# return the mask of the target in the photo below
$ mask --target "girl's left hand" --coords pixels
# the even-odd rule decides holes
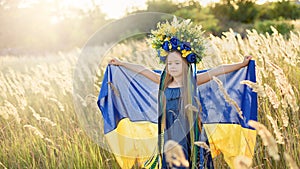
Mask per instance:
[[[242,64],[243,66],[247,66],[249,62],[252,58],[252,56],[245,56],[243,61]]]

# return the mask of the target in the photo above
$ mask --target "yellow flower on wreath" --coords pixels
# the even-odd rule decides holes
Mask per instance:
[[[185,58],[190,54],[193,53],[191,51],[183,50],[180,52],[182,53],[182,57]]]

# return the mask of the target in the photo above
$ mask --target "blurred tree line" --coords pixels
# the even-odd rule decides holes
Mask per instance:
[[[300,18],[300,0],[294,1],[283,0],[276,2],[268,2],[261,5],[255,4],[256,0],[219,0],[221,1],[203,8],[197,0],[189,0],[185,2],[176,4],[170,0],[149,0],[147,3],[148,7],[146,11],[165,12],[171,13],[186,19],[189,18],[196,23],[200,23],[207,32],[218,36],[222,36],[222,32],[227,31],[231,28],[240,34],[245,35],[245,29],[255,29],[262,33],[265,32],[272,33],[270,26],[274,26],[280,33],[287,34],[294,29],[294,25],[290,24],[289,20],[296,20]]]
[[[0,34],[0,55],[7,54],[30,53],[28,54],[62,50],[69,50],[75,47],[82,47],[87,40],[100,28],[112,20],[106,20],[106,15],[101,11],[100,6],[93,1],[93,8],[82,9],[67,7],[62,7],[59,0],[53,1],[37,1],[25,7],[20,6],[21,0],[2,0],[0,3],[0,17],[1,21]],[[296,28],[288,21],[300,19],[300,4],[299,0],[293,2],[285,0],[277,2],[270,2],[260,5],[256,4],[254,0],[222,0],[218,3],[212,4],[206,7],[201,6],[198,0],[190,0],[180,3],[170,0],[147,0],[147,10],[137,10],[128,14],[144,12],[161,12],[175,15],[186,19],[188,18],[197,23],[202,24],[207,33],[211,33],[219,36],[230,28],[243,35],[245,34],[245,29],[250,29],[254,28],[260,32],[267,32],[272,33],[270,26],[274,26],[280,32],[287,35],[290,31]],[[108,28],[108,30],[114,29],[122,32],[122,29],[118,28]]]

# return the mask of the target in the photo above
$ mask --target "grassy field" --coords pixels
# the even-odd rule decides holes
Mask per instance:
[[[78,102],[73,102],[73,83],[85,84],[85,77],[92,77],[93,84],[90,95],[81,95],[81,104],[95,112],[95,119],[99,119],[97,124],[101,127],[101,113],[97,108],[96,102],[103,73],[108,61],[112,56],[116,56],[123,60],[146,65],[151,68],[162,68],[154,58],[155,52],[149,49],[145,41],[131,41],[126,43],[116,45],[106,54],[104,59],[100,61],[95,60],[90,63],[99,69],[95,71],[86,70],[85,74],[81,74],[82,80],[74,80],[73,76],[81,50],[75,49],[67,53],[60,53],[41,56],[0,56],[0,168],[119,168],[113,156],[88,135],[84,127],[79,123],[81,119],[75,111]],[[205,69],[223,64],[241,61],[244,55],[253,55],[257,65],[257,83],[254,87],[258,89],[259,101],[258,119],[260,123],[264,125],[268,131],[261,127],[259,133],[262,137],[257,136],[257,142],[251,168],[265,168],[269,169],[280,168],[295,168],[300,165],[300,148],[299,144],[300,136],[300,113],[299,109],[300,97],[300,32],[291,33],[290,39],[286,40],[279,34],[275,33],[271,35],[259,35],[254,30],[248,32],[248,38],[244,40],[235,36],[233,32],[225,32],[224,37],[220,38],[211,36],[207,44],[207,55],[199,66],[199,69]],[[221,156],[214,159],[216,168],[228,168]],[[96,55],[102,51],[102,47],[95,47],[87,54]],[[101,128],[97,133],[99,138],[98,142],[104,142]],[[279,159],[274,158],[277,154],[279,155]]]

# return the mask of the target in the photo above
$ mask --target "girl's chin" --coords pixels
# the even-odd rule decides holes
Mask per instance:
[[[178,75],[178,72],[170,72],[171,75]]]

